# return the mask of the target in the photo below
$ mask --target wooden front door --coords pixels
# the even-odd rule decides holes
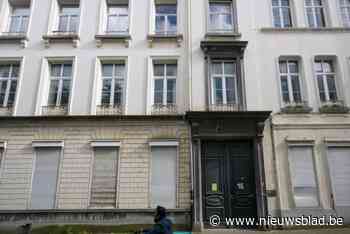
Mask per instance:
[[[218,215],[221,219],[221,224],[225,226],[225,218],[231,218],[246,217],[257,218],[256,192],[254,172],[253,145],[250,141],[226,142],[217,142],[209,141],[202,144],[202,166],[203,210],[204,224],[210,227],[209,221],[211,216]]]

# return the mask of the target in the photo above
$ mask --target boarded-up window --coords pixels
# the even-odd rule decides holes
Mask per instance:
[[[156,207],[158,205],[163,206],[167,208],[176,208],[176,171],[177,147],[152,147],[152,168],[151,189],[152,207]]]
[[[95,151],[94,159],[93,174],[91,191],[90,206],[93,207],[116,207],[117,170],[117,165],[118,148],[95,148],[94,153]]]
[[[56,193],[58,173],[59,164],[60,158],[61,148],[37,148],[36,151],[35,164],[33,180],[32,188],[31,201],[31,209],[54,209],[55,207]]]
[[[313,147],[309,146],[290,146],[289,149],[289,162],[293,189],[295,205],[297,207],[317,207],[319,204],[317,183],[316,182],[314,165],[313,154]]]

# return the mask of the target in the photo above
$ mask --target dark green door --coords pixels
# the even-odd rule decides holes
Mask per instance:
[[[253,145],[249,142],[213,142],[209,141],[202,144],[202,157],[203,209],[204,223],[210,227],[209,222],[211,216],[218,215],[221,219],[221,224],[225,226],[225,218],[251,217],[256,219],[257,213],[255,179],[254,174]]]

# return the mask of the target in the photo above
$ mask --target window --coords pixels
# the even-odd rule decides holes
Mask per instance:
[[[40,148],[35,148],[35,163],[33,176],[31,198],[31,209],[52,209],[56,208],[56,190],[58,177],[60,156],[62,149],[60,148],[53,148],[44,147]]]
[[[289,157],[290,176],[292,184],[295,206],[298,207],[316,207],[319,205],[318,190],[316,182],[313,155],[313,146],[289,146],[288,159]]]
[[[315,60],[315,66],[316,76],[319,92],[321,102],[337,102],[338,100],[337,90],[336,85],[336,73],[334,67],[334,62],[331,60],[325,59],[327,60]]]
[[[282,95],[283,101],[285,104],[290,103],[301,103],[302,101],[301,90],[300,80],[299,63],[297,60],[280,60],[279,63],[279,69]]]
[[[214,61],[211,65],[211,76],[212,98],[212,104],[217,105],[237,104],[238,102],[237,84],[236,69],[236,63],[232,61],[217,61],[219,62]]]
[[[9,32],[12,33],[26,33],[28,25],[29,18],[30,12],[30,8],[14,7],[10,16]]]
[[[116,207],[117,178],[117,166],[118,148],[110,148],[98,147],[94,149],[94,160],[92,180],[90,202],[90,207]]]
[[[350,0],[340,0],[340,10],[343,21],[343,25],[346,27],[350,27]]]
[[[233,27],[233,10],[232,1],[209,1],[209,31],[212,32],[232,32],[234,28]]]
[[[324,9],[323,0],[305,0],[305,3],[306,13],[308,21],[309,27],[315,28],[320,27],[325,27],[326,22],[325,21],[325,14]]]
[[[60,8],[59,17],[58,32],[71,32],[76,33],[78,30],[79,22],[79,18],[80,12],[79,5],[61,5]]]
[[[152,154],[152,158],[151,195],[151,203],[152,207],[156,207],[158,205],[163,206],[169,208],[176,208],[176,188],[177,154],[177,147],[167,147],[153,146],[151,149]]]
[[[102,86],[101,105],[103,106],[118,107],[123,106],[124,102],[125,79],[126,75],[125,67],[125,63],[106,63],[102,65]]]
[[[153,101],[154,105],[159,106],[176,105],[176,89],[177,67],[177,63],[169,63],[155,62],[153,66],[154,71],[154,90]]]
[[[71,82],[72,78],[72,63],[51,63],[50,66],[50,84],[49,89],[48,106],[67,106],[69,102]]]
[[[156,4],[155,7],[156,14],[155,17],[155,21],[156,25],[155,28],[156,34],[176,34],[177,32],[177,5],[175,4]]]
[[[290,2],[289,0],[272,0],[273,19],[274,25],[275,27],[280,28],[292,27],[291,9]]]
[[[114,34],[112,33],[120,34],[127,33],[129,30],[129,8],[127,4],[109,4],[107,7],[107,27],[106,32],[109,33]]]
[[[18,63],[13,63],[11,64],[0,64],[0,107],[10,107],[14,105],[17,88],[18,79],[20,66]]]

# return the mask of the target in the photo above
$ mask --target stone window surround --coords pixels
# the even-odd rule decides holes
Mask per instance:
[[[115,56],[101,56],[96,58],[95,63],[95,74],[92,93],[92,99],[90,113],[92,115],[96,115],[97,111],[97,106],[99,105],[101,98],[101,93],[100,93],[102,86],[102,75],[101,66],[103,62],[112,62],[121,61],[125,63],[125,70],[126,72],[124,92],[124,99],[123,114],[127,116],[128,110],[128,97],[129,85],[130,79],[128,79],[130,76],[129,57],[127,56],[113,57]]]
[[[67,108],[67,113],[65,114],[69,115],[70,111],[72,108],[72,100],[74,96],[75,92],[75,88],[77,69],[77,58],[76,56],[72,56],[70,57],[44,57],[42,60],[40,79],[39,84],[39,88],[37,94],[36,102],[35,115],[38,116],[43,115],[43,107],[47,106],[49,93],[50,77],[50,62],[68,62],[66,61],[72,62],[72,71],[70,93],[69,102]]]

